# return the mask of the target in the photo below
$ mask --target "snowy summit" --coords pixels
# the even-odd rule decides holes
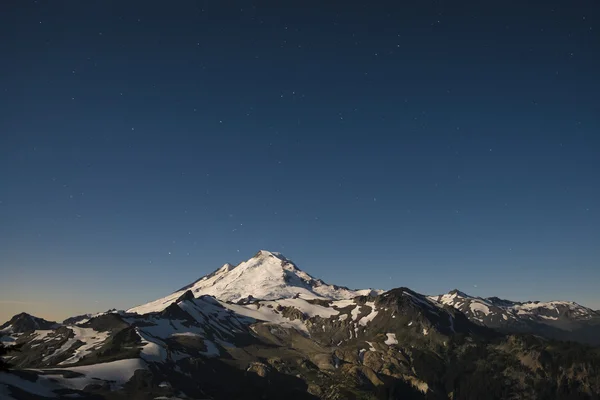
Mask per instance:
[[[314,278],[298,268],[295,264],[280,253],[261,250],[252,258],[235,266],[225,264],[217,270],[186,286],[170,295],[152,302],[132,308],[128,312],[143,314],[150,312],[162,311],[187,291],[191,290],[196,298],[201,295],[209,295],[226,302],[236,302],[246,299],[274,300],[278,299],[298,297],[306,299],[326,299],[335,300],[350,299],[357,296],[380,292],[369,289],[361,290],[353,290],[343,287],[328,284],[319,279]]]

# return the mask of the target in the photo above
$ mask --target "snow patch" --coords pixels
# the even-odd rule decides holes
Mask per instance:
[[[394,333],[386,333],[387,338],[384,343],[388,345],[391,345],[398,344],[398,342]]]
[[[351,311],[352,320],[355,321],[357,320],[360,313],[360,309],[361,307],[362,306],[358,305]]]
[[[491,314],[488,306],[480,302],[478,302],[472,301],[470,305],[470,310],[475,314],[477,313],[475,312],[480,312],[487,316],[487,315]]]
[[[326,307],[315,304],[312,304],[302,299],[298,298],[296,299],[285,299],[274,301],[272,305],[277,306],[275,305],[279,304],[283,306],[296,308],[305,314],[309,317],[319,316],[323,318],[329,318],[336,315],[340,314],[340,312],[331,307]],[[270,302],[263,302],[264,305],[272,303]]]
[[[376,311],[374,302],[369,302],[365,304],[370,307],[371,311],[368,315],[364,317],[359,320],[359,324],[362,326],[365,326],[377,316],[378,312],[379,311]]]
[[[109,336],[109,332],[96,331],[91,328],[83,328],[75,326],[68,327],[73,331],[75,341],[80,340],[83,344],[83,345],[74,350],[74,354],[66,360],[59,363],[58,365],[65,365],[75,363],[79,361],[83,358],[102,346]]]

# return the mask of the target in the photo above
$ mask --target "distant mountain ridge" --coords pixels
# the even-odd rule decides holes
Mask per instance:
[[[56,322],[33,316],[23,312],[12,317],[11,319],[0,326],[0,335],[5,334],[3,335],[27,332],[38,330],[54,329],[60,326],[60,324]]]
[[[455,289],[444,295],[429,296],[430,299],[445,305],[451,306],[461,311],[473,322],[505,332],[522,332],[538,334],[560,340],[572,340],[595,345],[600,345],[600,313],[596,311],[573,302],[565,301],[556,301],[542,302],[538,301],[518,302],[502,299],[495,297],[484,298],[472,296]]]

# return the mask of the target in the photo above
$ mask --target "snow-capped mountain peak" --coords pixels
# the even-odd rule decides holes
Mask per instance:
[[[197,297],[201,295],[210,295],[222,301],[231,302],[237,302],[249,299],[273,300],[277,299],[299,297],[307,299],[329,299],[333,300],[348,299],[358,296],[372,293],[371,289],[363,290],[353,290],[343,287],[328,284],[313,277],[300,269],[290,260],[280,253],[261,250],[248,260],[237,265],[225,264],[220,268],[164,298],[133,308],[127,311],[141,314],[152,312],[161,311],[178,298],[188,289]]]
[[[54,329],[61,325],[53,321],[48,321],[42,318],[36,317],[24,312],[14,316],[7,322],[1,325],[0,326],[0,334],[17,333],[29,332],[38,329]]]

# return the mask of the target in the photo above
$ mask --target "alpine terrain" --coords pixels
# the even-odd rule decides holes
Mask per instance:
[[[10,368],[0,374],[0,399],[9,399],[335,399],[600,399],[600,348],[591,346],[598,343],[599,313],[571,302],[522,303],[494,298],[474,298],[456,290],[441,296],[425,296],[402,286],[385,292],[371,289],[357,290],[328,284],[305,273],[280,253],[262,251],[236,266],[228,264],[163,298],[128,309],[72,317],[59,324],[21,313],[0,327],[4,361]]]

